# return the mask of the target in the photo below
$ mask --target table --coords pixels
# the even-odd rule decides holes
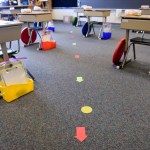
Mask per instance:
[[[48,11],[49,12],[41,12],[37,11],[37,13],[35,10],[34,12],[28,13],[19,13],[18,16],[19,20],[23,22],[28,22],[28,28],[29,26],[29,22],[33,22],[31,23],[38,22],[42,22],[43,26],[43,30],[45,28],[43,23],[46,21],[48,21],[52,20],[52,12]],[[34,44],[36,43],[31,43],[30,40],[32,39],[30,39],[28,44],[24,46],[31,46],[29,45]],[[39,43],[39,50],[41,48]]]
[[[21,27],[23,23],[21,22],[16,22],[6,21],[0,20],[0,33],[1,33],[0,37],[0,41],[1,49],[3,53],[3,55],[4,61],[9,60],[9,57],[7,52],[6,43],[7,42],[11,41],[18,40],[20,39]]]
[[[126,29],[126,41],[124,53],[124,58],[123,62],[121,66],[122,69],[126,63],[127,56],[129,49],[128,50],[129,35],[129,31],[132,30],[139,30],[146,31],[150,31],[150,15],[142,15],[140,16],[122,16],[121,20],[121,24],[120,28],[125,29]]]
[[[18,14],[19,18],[20,21],[25,22],[41,22],[48,21],[52,20],[52,12],[33,12],[29,13],[20,13]]]
[[[8,9],[12,7],[17,8],[30,8],[28,7],[33,8],[35,6],[32,5],[13,5],[9,6],[0,6],[0,10],[4,9]]]
[[[8,20],[9,20],[11,15],[14,15],[16,19],[18,17],[16,17],[19,12],[20,14],[20,10],[18,9],[11,10],[7,9],[3,9],[0,13],[0,14],[4,15],[8,15]]]
[[[73,11],[77,13],[77,17],[79,18],[78,13],[83,13],[83,15],[87,17],[88,25],[88,31],[86,37],[88,37],[90,29],[90,17],[102,17],[103,19],[103,23],[105,23],[108,16],[110,16],[110,14],[111,10],[99,9],[86,10],[80,9],[76,9]],[[99,33],[98,38],[101,39],[101,35],[102,29],[101,27]]]

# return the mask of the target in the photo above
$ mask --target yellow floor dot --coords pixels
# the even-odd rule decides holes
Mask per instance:
[[[92,108],[89,106],[83,106],[81,109],[82,112],[87,114],[92,112]]]

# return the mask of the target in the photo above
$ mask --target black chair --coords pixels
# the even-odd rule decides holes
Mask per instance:
[[[84,18],[88,18],[85,16],[78,16],[78,19],[77,26],[82,26],[82,21],[79,19]]]
[[[129,49],[131,45],[133,45],[133,49],[134,59],[136,59],[135,45],[136,44],[145,45],[150,46],[150,39],[148,39],[141,37],[137,37],[130,39],[130,42]]]
[[[128,49],[126,53],[122,63],[121,68],[123,68],[125,64],[129,63],[131,60],[132,59],[127,60],[128,54],[131,46],[133,46],[133,51],[134,61],[136,58],[135,44],[145,45],[150,46],[150,39],[148,39],[144,38],[144,31],[142,31],[142,36],[141,37],[137,37],[130,39],[130,46],[129,44]]]
[[[17,40],[18,44],[18,49],[12,49],[12,41],[9,42],[9,48],[7,48],[7,51],[9,58],[16,58],[15,55],[16,53],[17,55],[20,51],[20,44],[19,40]],[[34,80],[36,79],[34,77],[28,69],[26,69],[28,75]],[[1,48],[0,50],[0,58],[4,59],[3,58],[3,54]]]

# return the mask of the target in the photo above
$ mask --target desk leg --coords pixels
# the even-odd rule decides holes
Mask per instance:
[[[37,31],[38,36],[39,35],[41,41],[39,43],[39,48],[38,46],[37,50],[42,50],[42,46],[41,45],[42,41],[42,37],[41,37],[39,32]],[[42,22],[43,31],[42,32],[47,29],[48,25],[48,21],[46,21],[46,26],[47,24],[46,28],[44,22]]]
[[[30,28],[30,23],[28,21],[27,24],[28,28]]]
[[[128,46],[129,36],[129,30],[127,28],[126,32],[126,36],[125,49],[125,54],[128,50]]]
[[[98,34],[98,39],[100,39],[101,41],[102,38],[103,26],[104,23],[106,23],[106,19],[108,18],[104,17],[103,18],[102,26],[100,27],[99,36]]]
[[[129,43],[129,32],[130,30],[128,29],[126,30],[126,41],[125,42],[124,58],[122,63],[121,68],[123,68],[126,63],[130,62],[131,60],[129,60],[127,61],[128,52],[129,52],[128,42]],[[126,61],[127,61],[127,62]]]
[[[79,16],[77,11],[77,25],[75,26],[79,26]]]
[[[3,53],[3,57],[4,61],[10,60],[9,59],[9,57],[7,52],[6,43],[1,43],[1,48]]]
[[[90,32],[90,17],[88,15],[87,19],[88,23],[88,28],[87,32],[86,37],[88,37]]]

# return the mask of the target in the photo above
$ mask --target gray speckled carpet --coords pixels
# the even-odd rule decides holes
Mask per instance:
[[[57,22],[55,23],[56,31],[52,36],[57,42],[57,48],[49,51],[37,51],[38,44],[28,47],[21,47],[21,51],[16,57],[24,56],[28,58],[25,62],[26,67],[32,72],[36,79],[34,92],[26,95],[10,103],[6,103],[4,100],[0,99],[0,150],[150,150],[150,77],[148,73],[150,69],[150,47],[138,45],[136,46],[137,60],[130,63],[122,70],[115,69],[112,64],[112,56],[115,48],[119,40],[125,35],[125,31],[120,29],[117,25],[112,26],[112,38],[109,40],[97,40],[98,33],[94,36],[87,38],[83,38],[81,34],[81,27],[74,27],[70,25]],[[88,136],[85,141],[81,142],[74,138],[76,131],[76,127],[85,127]],[[86,105],[93,107],[93,112],[89,114],[83,114],[80,108]],[[76,82],[77,76],[82,76],[84,81],[80,83]],[[75,59],[74,55],[79,54],[81,59]],[[131,37],[138,36],[134,33],[131,33]],[[97,25],[95,31],[99,30]],[[132,57],[132,50],[129,55]],[[144,35],[150,38],[150,35]],[[72,43],[76,43],[75,47]]]

